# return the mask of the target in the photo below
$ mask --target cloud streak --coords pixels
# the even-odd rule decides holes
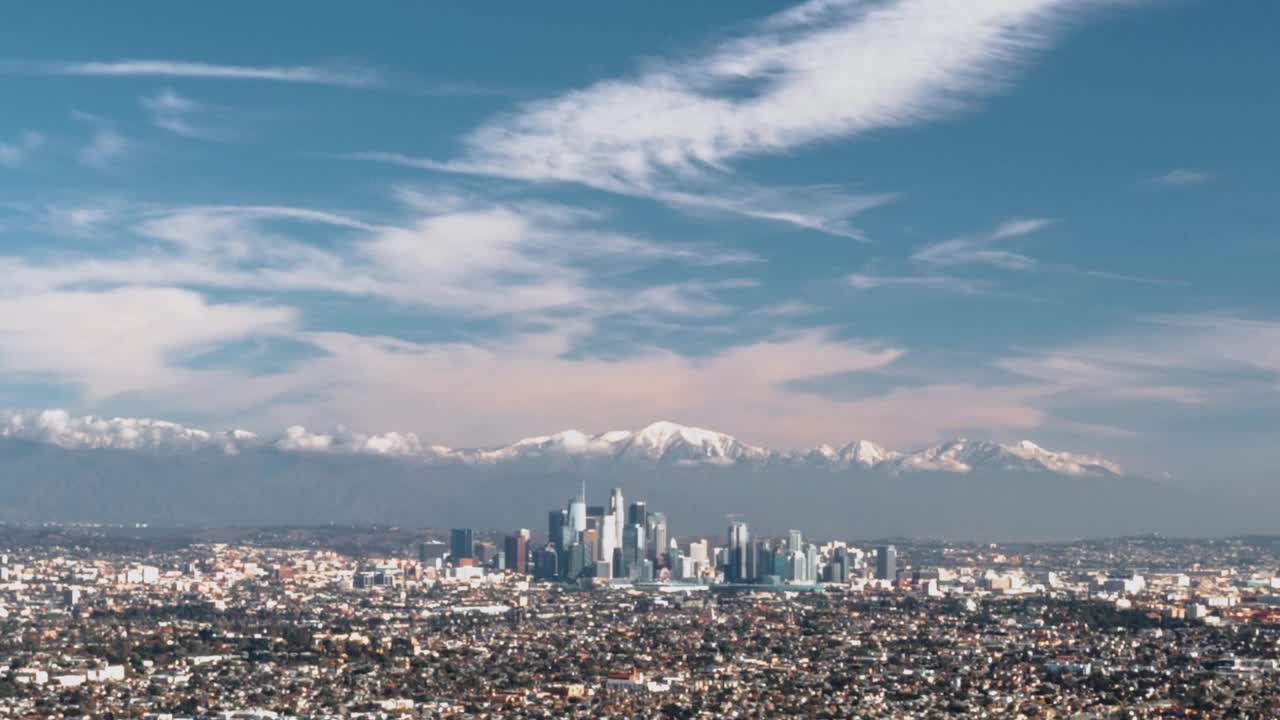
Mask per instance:
[[[1036,266],[1036,261],[1026,255],[993,247],[997,242],[1020,237],[1037,231],[1049,225],[1051,221],[1043,218],[1008,220],[988,234],[974,237],[963,237],[929,244],[913,253],[912,260],[935,267],[943,267],[961,265],[989,265],[1008,270],[1028,270]]]
[[[99,77],[136,77],[258,81],[360,88],[376,87],[382,84],[382,77],[376,70],[356,66],[282,65],[269,65],[263,66],[223,64],[166,59],[123,59],[111,61],[24,63],[7,65],[8,71],[52,75]]]
[[[1181,187],[1204,184],[1212,180],[1214,176],[1203,171],[1185,168],[1177,168],[1166,173],[1149,178],[1148,183],[1169,187]]]
[[[444,171],[481,174],[541,182],[573,182],[612,192],[650,197],[671,204],[693,201],[722,206],[738,193],[713,189],[735,175],[730,164],[746,157],[783,153],[880,129],[906,127],[959,112],[981,97],[1000,91],[1021,65],[1081,8],[1100,3],[1059,0],[970,0],[965,2],[812,0],[762,21],[746,33],[684,58],[652,64],[631,77],[608,80],[552,98],[526,103],[481,125],[464,137],[462,155],[446,162],[368,152],[361,156]],[[859,208],[798,213],[779,203],[760,203],[750,212],[729,206],[723,209],[841,235],[857,236],[847,223]]]

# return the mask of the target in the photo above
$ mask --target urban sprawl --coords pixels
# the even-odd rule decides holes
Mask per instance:
[[[338,528],[158,532],[84,525],[0,526],[0,717],[31,718],[1262,718],[1280,717],[1280,541],[1266,536],[1196,541],[1149,537],[1055,543],[852,542],[808,539],[800,530],[759,538],[744,520],[732,517],[722,538],[676,536],[664,516],[614,489],[604,505],[588,505],[585,491],[549,514],[546,533]]]

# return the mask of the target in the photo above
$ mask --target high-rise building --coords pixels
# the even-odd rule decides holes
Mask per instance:
[[[548,544],[547,546],[534,552],[534,576],[541,580],[551,580],[559,577],[559,567],[560,563],[558,552],[552,544]]]
[[[630,524],[624,532],[623,559],[623,574],[634,579],[638,577],[641,567],[641,563],[645,558],[646,539],[645,534],[645,526],[641,524]]]
[[[600,560],[612,562],[614,548],[621,546],[618,541],[620,537],[619,528],[617,524],[619,518],[610,513],[603,516],[598,541],[599,546],[596,557]]]
[[[792,529],[788,531],[788,543],[787,547],[788,551],[804,550],[802,534],[800,530]]]
[[[647,556],[654,564],[655,568],[665,566],[665,555],[667,543],[667,523],[665,513],[655,512],[648,515],[646,527],[646,537],[648,544]]]
[[[708,545],[708,540],[704,540],[694,541],[689,544],[689,557],[693,560],[705,564],[709,562]]]
[[[629,508],[627,522],[628,525],[639,525],[643,527],[647,526],[647,504],[642,501],[632,502]]]
[[[752,554],[754,562],[752,569],[753,578],[761,578],[773,575],[781,575],[786,574],[776,566],[772,541],[768,539],[752,541]]]
[[[548,542],[552,544],[558,553],[563,553],[570,543],[569,530],[569,514],[566,509],[550,511],[548,517]]]
[[[795,550],[790,550],[787,555],[787,580],[794,582],[803,582],[807,581],[806,572],[807,565],[806,560],[806,554],[802,551],[797,549]]]
[[[580,542],[575,542],[569,548],[567,554],[567,560],[565,564],[565,570],[563,574],[564,579],[572,581],[578,579],[587,569],[593,565],[586,551],[586,546]]]
[[[897,551],[895,545],[884,545],[876,547],[876,578],[884,580],[895,580],[897,575]]]
[[[837,546],[832,553],[830,561],[827,567],[826,578],[829,582],[838,583],[847,583],[849,579],[850,561],[850,557],[846,548],[842,546]]]
[[[466,559],[474,559],[475,555],[475,547],[473,530],[469,528],[455,528],[451,530],[450,539],[450,553],[456,566],[459,560]]]
[[[422,542],[418,544],[418,560],[420,564],[425,565],[433,564],[437,560],[443,558],[449,546],[442,542],[436,541]]]
[[[570,529],[570,542],[579,540],[579,534],[587,529],[587,516],[585,498],[580,495],[571,499],[569,503],[568,510]]]
[[[524,534],[508,535],[504,541],[504,557],[506,568],[520,574],[527,574],[527,559],[526,540]]]
[[[728,531],[727,560],[727,579],[731,582],[747,582],[753,579],[750,574],[750,563],[751,550],[749,528],[745,522],[736,521],[730,524]]]
[[[812,583],[818,581],[818,549],[815,544],[811,543],[805,547],[805,561],[806,565],[805,576],[806,581]]]
[[[621,548],[623,544],[623,535],[626,524],[626,509],[623,496],[622,488],[616,486],[611,493],[608,508],[608,514],[614,518],[614,530],[615,534],[613,545],[616,548]]]

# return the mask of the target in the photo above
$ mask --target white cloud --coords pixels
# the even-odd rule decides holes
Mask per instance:
[[[42,147],[45,141],[44,134],[33,131],[29,131],[22,134],[15,142],[0,142],[0,166],[15,168],[25,163],[32,153]]]
[[[902,349],[859,341],[838,341],[817,331],[738,346],[707,357],[692,358],[655,348],[620,360],[564,359],[568,338],[562,334],[526,335],[505,342],[428,345],[338,333],[309,334],[325,354],[292,369],[285,379],[290,391],[306,399],[272,404],[265,412],[235,419],[268,429],[297,422],[327,428],[339,417],[357,427],[401,427],[442,444],[462,447],[495,444],[561,427],[609,428],[642,426],[656,417],[671,417],[782,447],[809,445],[816,440],[843,441],[852,436],[873,435],[891,442],[911,443],[939,438],[966,427],[1025,428],[1037,425],[1042,415],[1025,402],[1033,393],[1024,387],[1014,391],[947,384],[897,391],[888,398],[847,401],[790,392],[784,386],[797,379],[885,367],[903,356]],[[280,388],[258,386],[257,393],[277,395]],[[235,392],[253,392],[252,385],[237,384]],[[245,407],[251,407],[256,397],[244,397]]]
[[[71,62],[18,66],[19,70],[58,75],[115,77],[152,77],[204,79],[249,80],[304,84],[314,84],[361,88],[380,85],[382,81],[380,74],[372,69],[353,66],[316,66],[312,65],[268,66],[234,65],[159,59],[128,59],[116,61]]]
[[[1108,402],[1116,400],[1157,401],[1182,405],[1197,406],[1229,399],[1238,403],[1240,393],[1254,393],[1265,377],[1280,379],[1280,322],[1247,319],[1227,314],[1191,314],[1151,317],[1120,334],[1055,349],[1002,359],[996,366],[1044,384],[1074,398]]]
[[[913,253],[912,260],[937,267],[973,264],[989,265],[1008,270],[1028,270],[1036,267],[1036,261],[1027,255],[993,247],[996,243],[1036,232],[1050,224],[1049,219],[1037,218],[1033,219],[1016,219],[1007,221],[988,234],[956,238],[928,244]]]
[[[729,181],[731,162],[749,156],[780,153],[873,130],[913,125],[963,110],[975,99],[999,90],[1024,61],[1078,9],[1100,3],[1092,0],[970,0],[938,3],[934,0],[814,0],[770,17],[742,35],[690,56],[652,64],[630,78],[607,80],[554,98],[531,102],[496,117],[464,137],[464,153],[453,161],[434,161],[366,153],[369,158],[412,163],[438,170],[486,174],[527,180],[576,182],[612,192],[650,196],[676,205],[697,203],[856,237],[847,220],[857,210],[798,212],[784,203],[736,203],[741,188],[716,189]]]
[[[1197,185],[1208,182],[1213,179],[1212,175],[1203,171],[1184,168],[1177,168],[1166,173],[1149,178],[1148,182],[1159,185],[1174,187]]]
[[[752,311],[751,315],[773,318],[780,318],[801,317],[814,314],[821,311],[820,307],[798,300],[791,300],[760,307]]]
[[[10,293],[36,293],[90,285],[182,286],[276,292],[312,291],[378,298],[470,316],[511,315],[534,321],[540,313],[555,311],[560,317],[592,318],[619,312],[646,312],[676,315],[716,315],[726,310],[713,296],[731,288],[722,280],[627,281],[632,273],[666,261],[687,267],[730,265],[755,262],[755,256],[708,247],[662,243],[601,229],[595,215],[549,204],[487,204],[460,198],[447,207],[428,212],[418,205],[409,205],[407,218],[393,223],[374,223],[339,213],[278,206],[202,206],[144,211],[132,224],[132,233],[116,239],[120,250],[109,257],[59,255],[56,262],[0,256],[0,271],[6,272]],[[298,223],[329,226],[319,232],[299,233]],[[303,241],[318,234],[325,242]]]
[[[285,334],[295,331],[296,313],[293,309],[246,303],[211,304],[196,292],[169,288],[128,287],[102,291],[64,291],[0,297],[0,364],[8,376],[67,383],[82,387],[91,402],[127,392],[152,391],[183,382],[189,372],[176,365],[182,359],[222,343],[252,336]]]
[[[220,447],[228,452],[238,451],[238,444],[255,439],[254,434],[243,431],[216,433],[161,420],[141,418],[74,416],[62,409],[49,409],[36,412],[18,412],[0,409],[0,437],[13,437],[49,443],[68,448],[96,448],[172,450],[196,450],[208,447]]]
[[[861,290],[900,287],[955,292],[965,294],[977,294],[987,290],[988,286],[980,281],[937,275],[882,275],[867,273],[853,273],[848,276],[848,282],[854,289]]]

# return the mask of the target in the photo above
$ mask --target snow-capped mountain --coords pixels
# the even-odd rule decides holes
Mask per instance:
[[[1065,452],[1057,452],[1044,449],[1029,441],[1008,444],[958,439],[889,461],[899,470],[938,471],[964,473],[977,469],[1012,471],[1046,471],[1069,475],[1123,474],[1120,466],[1104,459]]]
[[[191,451],[206,448],[215,448],[231,453],[259,441],[256,434],[241,429],[218,433],[187,427],[173,422],[143,418],[106,418],[91,416],[72,416],[64,410],[51,409],[26,413],[0,410],[0,438],[15,438],[47,443],[66,448],[105,448],[175,452]]]
[[[276,438],[265,438],[244,430],[212,432],[161,420],[130,418],[75,417],[60,409],[35,412],[0,411],[0,436],[49,443],[68,449],[101,448],[163,452],[187,452],[210,448],[231,454],[252,448],[269,448],[284,452],[359,454],[417,459],[424,462],[493,465],[539,461],[657,463],[684,466],[770,466],[788,465],[839,470],[872,470],[890,473],[923,472],[968,473],[978,471],[1046,472],[1071,476],[1122,475],[1121,467],[1102,458],[1047,450],[1029,441],[1008,444],[960,439],[910,453],[896,452],[862,439],[836,448],[826,444],[806,450],[778,451],[743,443],[731,435],[665,421],[655,422],[637,431],[612,431],[594,435],[575,430],[526,438],[505,446],[475,449],[458,449],[426,443],[413,433],[390,432],[370,435],[339,428],[331,432],[314,432],[302,426],[292,426]]]

